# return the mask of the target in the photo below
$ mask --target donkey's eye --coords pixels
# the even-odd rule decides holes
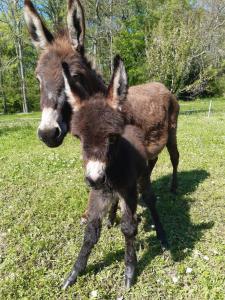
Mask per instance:
[[[41,79],[39,75],[37,75],[36,78],[39,83],[41,89]]]
[[[41,80],[41,79],[39,75],[36,75],[36,78],[40,84]]]

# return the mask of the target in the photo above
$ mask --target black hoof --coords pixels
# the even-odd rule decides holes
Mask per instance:
[[[138,224],[141,223],[142,219],[143,218],[139,215],[137,215],[137,220]]]
[[[76,279],[76,275],[73,271],[70,276],[65,280],[62,286],[61,285],[62,290],[66,290],[67,289],[75,283]]]
[[[83,217],[81,217],[80,224],[81,225],[87,225],[88,221],[87,218]]]
[[[125,288],[128,290],[131,288],[133,281],[131,278],[125,277]]]
[[[108,219],[106,222],[106,225],[108,229],[112,228],[114,225],[114,221],[112,221]]]
[[[170,247],[169,246],[168,242],[165,240],[161,241],[160,242],[162,251],[164,252],[168,250],[169,250]]]

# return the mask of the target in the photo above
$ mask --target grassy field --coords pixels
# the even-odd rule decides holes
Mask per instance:
[[[165,254],[161,252],[149,214],[145,208],[139,207],[138,211],[142,217],[136,244],[138,259],[138,271],[136,283],[129,292],[124,291],[123,284],[124,260],[124,241],[118,225],[109,230],[104,225],[102,235],[90,258],[87,270],[68,291],[62,292],[59,287],[63,280],[70,270],[81,246],[84,229],[80,224],[80,217],[86,207],[88,191],[83,179],[79,142],[69,135],[62,146],[53,150],[41,144],[36,137],[36,130],[40,114],[0,116],[0,299],[110,299],[204,299],[225,299],[225,270],[224,266],[225,250],[225,232],[224,228],[225,194],[225,99],[213,99],[211,117],[207,117],[209,100],[181,104],[178,137],[180,154],[179,181],[178,196],[169,194],[169,184],[171,176],[171,165],[166,150],[162,153],[153,174],[153,186],[158,198],[158,209],[171,246],[170,252]]]

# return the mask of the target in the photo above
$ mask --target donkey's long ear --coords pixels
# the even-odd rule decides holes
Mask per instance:
[[[84,48],[85,28],[85,23],[84,12],[81,4],[79,0],[68,0],[68,10],[67,23],[70,37],[73,48],[77,51],[83,52]]]
[[[110,106],[114,109],[118,109],[120,110],[124,102],[126,101],[128,89],[128,84],[127,75],[124,64],[122,60],[118,54],[114,59],[114,71],[112,77],[111,82],[108,88],[107,97],[107,101]]]
[[[78,111],[80,108],[82,104],[82,100],[83,100],[87,98],[87,94],[80,83],[79,80],[71,76],[68,64],[64,62],[62,64],[64,81],[65,85],[65,92],[67,96],[68,100],[73,110],[74,111]]]
[[[50,32],[44,24],[34,7],[33,3],[29,0],[25,0],[24,3],[25,7],[24,8],[24,14],[26,23],[28,27],[29,32],[32,39],[33,43],[37,48],[41,49],[45,49],[47,45],[51,43],[54,39],[53,35]]]

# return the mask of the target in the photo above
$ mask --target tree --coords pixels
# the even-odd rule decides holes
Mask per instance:
[[[22,35],[23,25],[23,17],[21,7],[22,3],[18,0],[11,0],[7,1],[3,0],[1,4],[1,11],[3,11],[2,15],[3,21],[7,24],[10,31],[10,34],[14,42],[14,45],[17,59],[18,63],[18,72],[20,80],[20,85],[22,97],[22,104],[23,112],[26,113],[28,112],[28,108],[26,92],[25,70],[24,68],[23,45]]]

